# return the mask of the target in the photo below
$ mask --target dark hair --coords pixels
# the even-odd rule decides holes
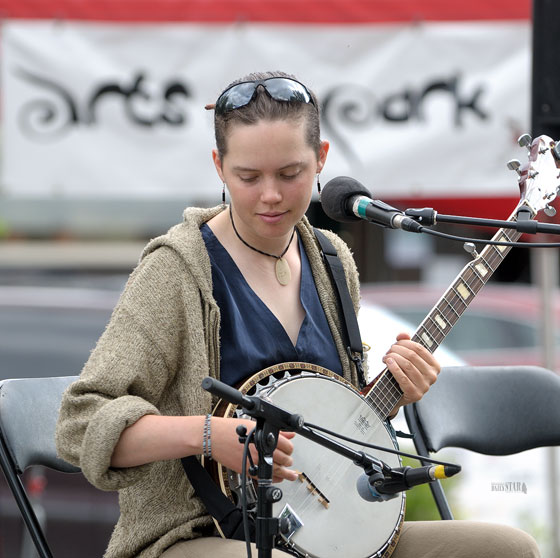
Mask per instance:
[[[321,146],[318,101],[315,94],[309,90],[315,104],[308,103],[277,101],[271,98],[263,87],[258,87],[253,98],[249,104],[221,115],[214,114],[214,127],[216,144],[220,160],[227,154],[227,139],[228,133],[232,126],[237,123],[247,125],[255,124],[261,120],[267,120],[271,121],[292,119],[297,120],[304,118],[306,123],[306,141],[319,156]],[[284,72],[278,71],[268,71],[251,73],[229,84],[224,90],[242,82],[261,80],[273,77],[285,77],[295,79],[295,77]],[[213,108],[212,104],[206,108]]]

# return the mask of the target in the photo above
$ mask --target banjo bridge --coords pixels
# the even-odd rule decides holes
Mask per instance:
[[[329,508],[330,501],[328,499],[311,480],[304,472],[298,472],[298,478],[301,483],[306,484],[308,489],[310,493],[316,496],[321,505],[327,509]]]

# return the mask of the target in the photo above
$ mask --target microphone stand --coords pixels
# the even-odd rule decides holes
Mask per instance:
[[[246,396],[236,389],[220,381],[207,377],[202,382],[202,388],[218,397],[243,408],[243,412],[256,419],[255,444],[258,451],[257,496],[256,543],[259,558],[270,558],[276,537],[280,534],[288,534],[291,530],[291,521],[287,518],[278,519],[273,517],[273,504],[282,498],[282,490],[272,484],[273,461],[272,456],[277,444],[280,430],[293,431],[349,459],[363,468],[372,486],[382,483],[386,474],[392,473],[392,469],[382,461],[362,451],[357,451],[310,429],[304,423],[304,418],[298,414],[293,414],[257,396]]]
[[[519,208],[516,221],[510,221],[487,219],[470,217],[438,214],[433,208],[411,208],[405,210],[404,214],[418,222],[424,226],[431,226],[437,223],[449,223],[476,226],[513,229],[521,233],[535,234],[537,233],[560,234],[560,224],[541,223],[531,219],[530,211],[526,208]]]

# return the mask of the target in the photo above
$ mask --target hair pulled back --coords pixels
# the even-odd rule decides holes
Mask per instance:
[[[227,153],[227,142],[229,133],[234,125],[253,125],[262,120],[267,121],[290,120],[296,121],[305,120],[305,130],[307,143],[315,152],[319,156],[321,144],[318,102],[315,94],[309,90],[315,104],[298,102],[277,101],[271,98],[264,88],[259,86],[250,102],[244,106],[221,115],[214,114],[214,125],[216,146],[221,160]],[[229,84],[225,90],[239,83],[260,80],[275,77],[282,77],[296,79],[294,76],[280,71],[268,71],[251,73]],[[207,108],[213,108],[212,104]]]

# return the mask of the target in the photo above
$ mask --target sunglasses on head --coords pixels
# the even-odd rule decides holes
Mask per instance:
[[[215,114],[221,115],[247,105],[252,100],[259,85],[263,86],[271,98],[277,101],[292,102],[311,103],[316,107],[315,103],[308,89],[301,83],[291,78],[279,77],[272,77],[265,79],[238,83],[225,90],[219,97],[215,105]]]

